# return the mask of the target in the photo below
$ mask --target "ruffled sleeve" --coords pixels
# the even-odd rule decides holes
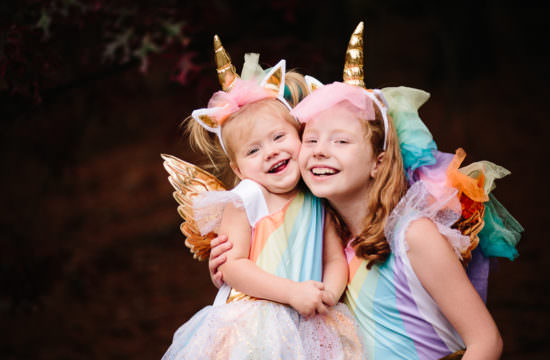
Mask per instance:
[[[442,187],[435,193],[429,189],[423,181],[418,181],[410,187],[406,194],[400,201],[389,217],[385,229],[385,234],[393,253],[403,257],[408,248],[404,237],[406,230],[412,221],[422,218],[429,218],[437,227],[439,232],[448,240],[455,252],[458,258],[462,259],[461,253],[470,247],[470,238],[464,235],[458,230],[451,227],[461,217],[461,207],[457,197],[457,190],[449,187]]]
[[[235,188],[230,191],[211,191],[203,193],[196,197],[193,201],[193,211],[194,219],[203,235],[213,232],[217,233],[225,207],[231,203],[238,208],[243,208],[246,212],[249,223],[252,228],[260,218],[268,215],[268,209],[260,185],[251,180],[245,179],[238,184]]]

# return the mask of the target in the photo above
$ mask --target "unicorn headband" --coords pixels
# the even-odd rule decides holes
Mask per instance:
[[[219,91],[213,94],[206,108],[197,109],[192,112],[192,116],[202,127],[208,131],[216,134],[225,153],[228,154],[222,139],[221,130],[223,124],[228,117],[246,105],[267,98],[274,98],[280,100],[290,111],[291,107],[284,98],[286,63],[284,59],[271,68],[259,83],[254,80],[242,80],[236,72],[229,55],[226,51],[217,35],[214,35],[214,48],[218,77],[223,91]]]
[[[360,22],[351,36],[346,53],[346,57],[343,74],[343,83],[336,82],[332,84],[325,85],[316,79],[310,76],[304,76],[311,94],[299,103],[290,113],[302,122],[306,122],[316,114],[327,109],[340,102],[347,101],[364,112],[368,120],[375,120],[373,104],[380,110],[384,124],[384,139],[383,150],[386,150],[387,143],[388,121],[387,113],[388,105],[385,98],[380,89],[367,89],[364,82],[363,57],[363,35],[364,23]],[[371,101],[366,101],[365,96]]]

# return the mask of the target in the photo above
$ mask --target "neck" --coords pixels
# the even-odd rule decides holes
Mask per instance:
[[[280,194],[268,192],[262,185],[262,190],[266,204],[270,213],[277,211],[284,207],[299,191],[298,187],[289,192]]]
[[[362,224],[367,211],[366,206],[366,202],[364,197],[358,197],[348,200],[328,200],[331,205],[338,213],[350,231],[352,237],[358,235],[362,230]]]

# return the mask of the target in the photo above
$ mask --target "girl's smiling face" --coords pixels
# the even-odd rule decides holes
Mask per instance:
[[[264,111],[254,114],[256,119],[250,123],[246,122],[240,124],[248,127],[240,132],[243,136],[238,138],[239,145],[234,153],[234,160],[231,165],[236,174],[242,179],[251,179],[264,186],[270,193],[277,194],[289,193],[295,189],[300,179],[300,173],[298,165],[298,156],[301,144],[297,129],[286,119],[278,113]]]
[[[314,195],[327,199],[331,202],[339,202],[366,198],[368,188],[377,168],[377,162],[372,147],[366,133],[366,128],[358,118],[354,116],[351,108],[343,102],[333,107],[321,112],[307,122],[302,138],[302,147],[299,158],[300,171],[305,182]]]

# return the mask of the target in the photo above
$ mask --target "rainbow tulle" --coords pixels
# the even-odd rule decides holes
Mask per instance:
[[[468,251],[468,255],[477,245],[479,239],[479,247],[485,257],[504,257],[512,260],[519,256],[516,247],[520,239],[523,228],[519,223],[496,199],[491,192],[495,187],[495,181],[511,173],[507,169],[487,161],[480,161],[461,168],[462,163],[466,156],[465,150],[458,149],[455,155],[437,151],[437,147],[430,132],[421,119],[417,110],[427,101],[430,95],[422,90],[405,87],[382,88],[382,92],[389,106],[389,112],[395,125],[401,148],[404,164],[404,168],[410,185],[422,180],[430,194],[436,198],[448,193],[444,190],[448,187],[456,189],[458,199],[462,202],[463,218],[468,218],[471,210],[480,208],[484,209],[482,228],[471,235],[472,243]]]
[[[426,92],[421,90],[405,87],[382,88],[382,92],[389,106],[389,113],[393,120],[399,140],[405,169],[410,180],[410,174],[420,167],[432,165],[436,164],[436,159],[433,152],[438,149],[430,132],[420,118],[417,110],[427,101],[430,95]]]
[[[524,228],[519,223],[501,204],[494,195],[490,194],[489,200],[485,205],[485,214],[484,219],[485,225],[479,234],[480,242],[480,247],[484,255],[488,257],[504,257],[513,260],[518,256],[518,252],[515,247],[517,246]]]

